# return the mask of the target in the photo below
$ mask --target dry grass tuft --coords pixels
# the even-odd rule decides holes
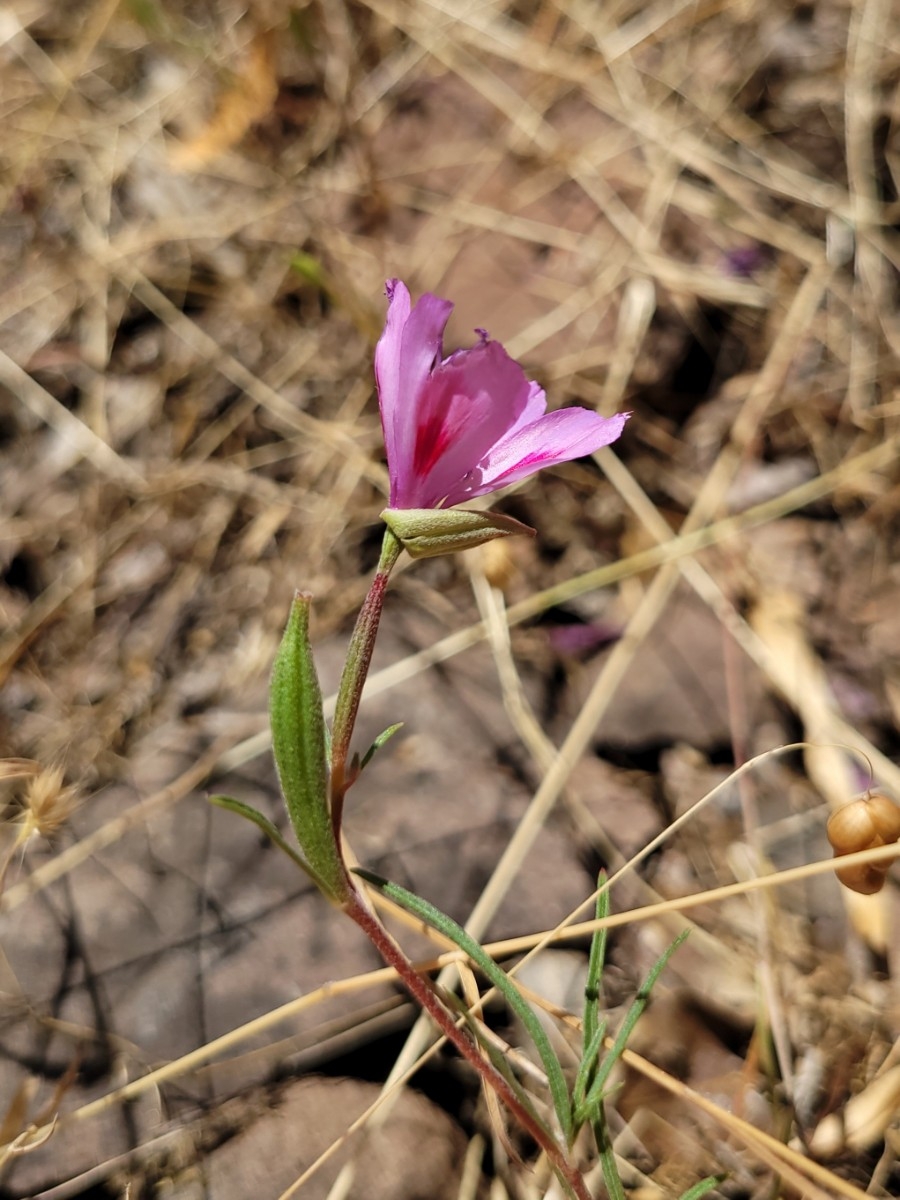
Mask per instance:
[[[63,787],[64,768],[58,766],[44,769],[30,779],[25,787],[21,803],[21,811],[16,819],[18,827],[17,842],[24,847],[34,837],[52,838],[70,819],[78,804],[78,789],[73,786]]]

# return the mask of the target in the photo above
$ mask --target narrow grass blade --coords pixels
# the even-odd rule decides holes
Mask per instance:
[[[686,940],[689,931],[684,931],[670,945],[651,969],[629,1009],[613,1044],[598,1069],[584,1102],[575,1113],[575,1122],[577,1126],[588,1120],[593,1121],[603,1102],[603,1089],[616,1062],[625,1048],[637,1021],[646,1007],[654,984],[676,950]]]
[[[303,858],[285,839],[277,828],[265,815],[246,803],[225,795],[213,795],[208,800],[216,806],[239,815],[256,826],[303,871],[309,876],[320,890],[326,890],[324,883],[313,869]]]
[[[701,1200],[701,1198],[720,1185],[728,1176],[724,1173],[717,1175],[709,1176],[700,1181],[682,1194],[679,1200]]]
[[[595,1030],[591,1040],[583,1044],[582,1056],[573,1090],[573,1108],[576,1113],[583,1104],[588,1090],[593,1080],[593,1074],[599,1058],[607,1028],[607,1023],[604,1019]]]
[[[585,1001],[583,1019],[583,1038],[585,1048],[593,1044],[598,1025],[602,975],[604,966],[608,935],[608,930],[603,927],[594,932],[591,943],[587,978],[585,986]],[[608,917],[610,910],[610,896],[605,887],[606,879],[605,873],[601,872],[598,877],[598,892],[595,909],[596,918],[601,921]]]

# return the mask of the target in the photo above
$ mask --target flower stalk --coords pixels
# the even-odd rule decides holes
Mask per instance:
[[[377,569],[360,612],[350,641],[337,695],[332,731],[331,772],[330,785],[332,826],[335,838],[339,843],[344,800],[348,789],[354,781],[355,773],[348,773],[348,760],[351,742],[363,690],[371,662],[390,574],[402,550],[402,544],[390,529],[386,527]]]

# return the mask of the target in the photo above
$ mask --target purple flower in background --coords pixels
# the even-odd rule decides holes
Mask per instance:
[[[480,343],[442,359],[442,336],[454,304],[431,294],[424,294],[413,308],[407,287],[397,279],[386,284],[389,306],[385,327],[375,352],[375,369],[389,471],[391,509],[426,509],[451,506],[527,477],[540,469],[587,455],[619,438],[629,414],[604,418],[584,408],[569,408],[547,413],[545,393],[499,345],[480,329]]]
[[[766,266],[769,258],[768,247],[755,242],[729,250],[723,257],[722,264],[725,273],[740,278],[751,278],[756,271]]]
[[[603,621],[594,621],[587,624],[573,622],[551,628],[548,633],[548,641],[558,653],[575,657],[585,657],[602,647],[622,637],[623,627],[619,624]]]

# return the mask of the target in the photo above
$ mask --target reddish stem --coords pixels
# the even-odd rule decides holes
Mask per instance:
[[[363,689],[370,665],[391,570],[402,550],[401,544],[390,530],[386,529],[378,568],[356,621],[338,690],[332,730],[331,781],[331,817],[335,838],[339,845],[344,798],[353,779],[348,777],[347,764],[351,741]]]
[[[345,903],[346,912],[360,927],[421,1008],[428,1012],[442,1033],[474,1068],[485,1082],[505,1104],[517,1122],[543,1150],[554,1169],[578,1200],[591,1200],[582,1176],[565,1156],[557,1143],[522,1103],[508,1082],[481,1053],[476,1043],[456,1022],[452,1014],[443,1004],[428,979],[419,974],[387,931],[365,906],[354,891]]]

